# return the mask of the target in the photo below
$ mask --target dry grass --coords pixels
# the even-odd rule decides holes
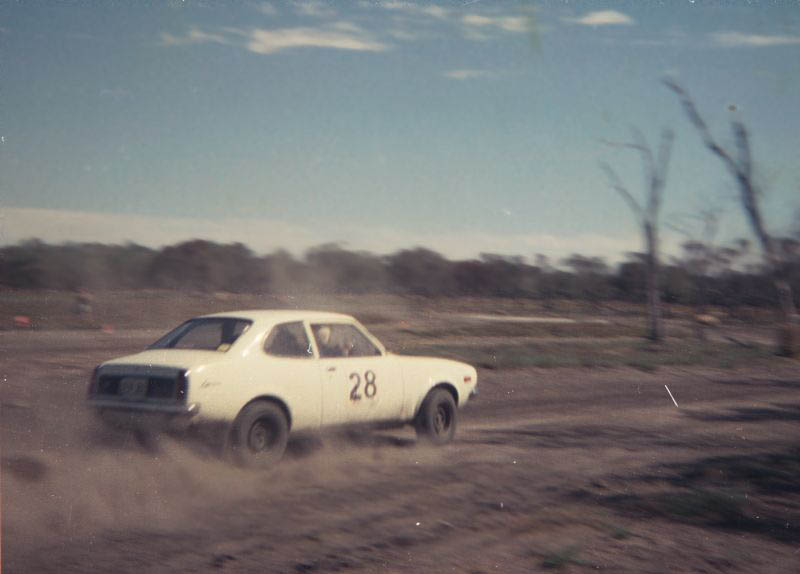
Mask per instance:
[[[460,359],[486,369],[502,369],[532,367],[548,368],[573,367],[600,368],[626,366],[649,372],[668,366],[695,365],[732,369],[741,366],[780,361],[769,348],[758,346],[745,348],[729,343],[719,343],[687,344],[679,340],[672,340],[660,345],[651,345],[638,340],[620,340],[586,339],[551,342],[533,342],[490,345],[454,345],[440,344],[411,346],[403,349],[403,354],[419,354]]]
[[[192,316],[229,310],[260,308],[306,308],[337,311],[355,315],[393,350],[405,354],[422,354],[460,359],[486,369],[501,369],[525,367],[584,367],[588,368],[628,366],[647,372],[674,365],[702,365],[723,368],[779,360],[774,357],[764,330],[755,344],[742,345],[717,334],[705,343],[697,341],[690,321],[691,309],[670,309],[667,331],[671,338],[658,347],[644,343],[644,307],[627,304],[591,305],[580,302],[460,298],[434,299],[385,295],[290,296],[162,291],[153,290],[102,292],[93,294],[91,314],[76,313],[76,294],[68,292],[41,292],[0,290],[0,329],[13,329],[16,315],[30,316],[33,329],[99,329],[109,325],[115,329],[146,329],[166,330]],[[730,319],[730,323],[746,337],[758,332],[755,327],[741,323],[741,319]],[[740,318],[762,318],[762,311],[739,310]],[[520,316],[575,322],[521,322]],[[495,316],[498,320],[476,320],[475,314]]]

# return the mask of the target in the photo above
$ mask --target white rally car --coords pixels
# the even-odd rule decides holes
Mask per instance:
[[[105,362],[95,368],[88,392],[88,403],[107,422],[162,427],[204,426],[222,429],[226,449],[241,464],[268,464],[281,458],[290,432],[353,424],[413,424],[419,436],[438,445],[450,441],[455,433],[458,408],[477,392],[476,370],[468,364],[444,359],[395,355],[386,351],[382,344],[352,317],[340,314],[308,311],[263,310],[219,313],[191,319],[162,337],[143,352]]]

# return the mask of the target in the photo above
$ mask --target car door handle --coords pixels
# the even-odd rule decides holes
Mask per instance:
[[[329,366],[327,369],[328,372],[332,372],[336,371],[336,366]]]

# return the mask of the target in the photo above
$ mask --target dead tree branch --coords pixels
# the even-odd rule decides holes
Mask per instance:
[[[644,136],[640,130],[632,128],[633,143],[603,142],[614,147],[632,149],[638,151],[641,157],[645,182],[646,200],[643,206],[629,191],[613,168],[608,163],[601,163],[600,167],[605,173],[610,187],[616,190],[631,209],[641,229],[646,251],[645,259],[647,280],[649,338],[659,342],[663,337],[662,317],[659,280],[659,248],[658,219],[674,135],[671,130],[663,130],[658,155],[654,155]]]
[[[604,162],[600,164],[601,169],[605,172],[610,186],[617,191],[629,206],[640,225],[641,225],[644,220],[644,213],[640,205],[624,185],[619,177],[610,165]]]
[[[740,201],[755,234],[762,248],[762,253],[773,275],[776,288],[784,326],[781,337],[780,354],[795,355],[797,343],[794,339],[798,319],[790,284],[781,274],[781,259],[773,238],[767,230],[761,212],[759,202],[760,191],[755,183],[753,175],[753,161],[748,132],[743,123],[734,120],[732,127],[737,153],[736,158],[715,140],[688,92],[672,79],[664,79],[664,85],[678,96],[690,121],[698,131],[706,147],[722,161],[737,183],[740,193]]]

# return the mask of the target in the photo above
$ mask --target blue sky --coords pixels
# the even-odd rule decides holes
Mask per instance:
[[[3,79],[0,112],[0,244],[35,236],[51,241],[132,241],[154,246],[194,237],[245,242],[260,254],[282,246],[298,253],[313,245],[336,240],[349,248],[385,252],[421,244],[456,258],[488,252],[528,256],[543,252],[556,258],[575,252],[617,258],[640,245],[638,229],[625,204],[608,185],[598,163],[611,163],[637,198],[644,192],[638,155],[602,142],[628,140],[635,125],[655,147],[662,127],[675,129],[676,139],[664,202],[663,220],[692,225],[686,215],[707,208],[723,209],[720,240],[750,235],[735,200],[736,190],[718,160],[705,151],[674,96],[659,81],[672,76],[692,93],[717,138],[730,145],[730,119],[742,119],[751,130],[769,226],[780,233],[789,230],[800,201],[800,6],[795,2],[404,2],[235,2],[186,2],[7,2],[0,4],[0,67]],[[665,228],[665,245],[673,250],[685,237]]]

